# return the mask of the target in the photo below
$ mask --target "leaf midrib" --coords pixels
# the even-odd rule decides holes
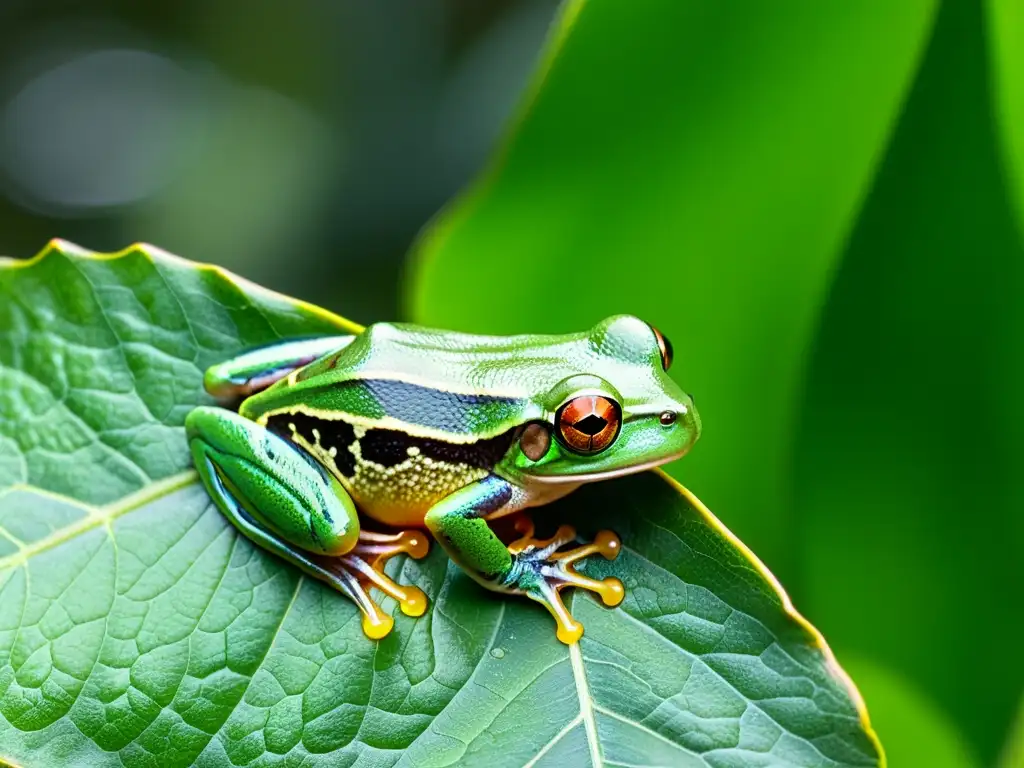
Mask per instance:
[[[597,733],[594,705],[590,692],[579,643],[577,642],[569,646],[569,655],[580,708],[580,717],[583,721],[585,727],[590,756],[593,768],[600,768],[604,765]]]

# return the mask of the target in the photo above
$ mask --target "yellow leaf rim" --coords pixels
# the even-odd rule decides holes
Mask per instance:
[[[248,295],[261,297],[276,303],[287,304],[337,327],[342,332],[355,334],[362,333],[364,327],[321,307],[267,288],[214,264],[189,260],[147,243],[141,242],[134,243],[117,252],[94,252],[62,239],[54,238],[35,256],[28,259],[17,259],[0,256],[0,270],[15,270],[33,267],[54,254],[92,261],[114,261],[141,255],[155,265],[164,265],[189,269],[199,272],[211,273]]]

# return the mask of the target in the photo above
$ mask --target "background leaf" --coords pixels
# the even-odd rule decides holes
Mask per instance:
[[[677,378],[695,397],[708,428],[692,455],[669,470],[728,514],[729,523],[784,578],[793,572],[788,468],[805,356],[833,267],[886,141],[929,29],[934,3],[877,1],[848,4],[791,4],[785,14],[768,5],[735,13],[722,4],[667,0],[661,2],[584,4],[546,74],[528,113],[488,176],[439,221],[420,244],[409,299],[413,319],[430,325],[488,332],[566,331],[586,327],[612,312],[633,312],[658,326],[675,342]]]
[[[987,79],[982,5],[973,3],[944,3],[919,77],[846,253],[822,321],[811,370],[796,461],[799,517],[793,529],[803,566],[796,594],[806,597],[809,613],[837,643],[900,673],[947,712],[985,766],[994,764],[1024,687],[1024,658],[999,652],[996,667],[978,670],[979,649],[1021,635],[1020,613],[1005,606],[1020,603],[1024,549],[1024,484],[1020,470],[1024,457],[1024,357],[1024,256],[1000,164]]]
[[[582,644],[569,649],[555,640],[550,616],[527,600],[506,600],[487,594],[448,562],[438,547],[422,562],[393,562],[394,570],[432,596],[431,609],[421,620],[397,616],[396,631],[379,644],[364,638],[353,604],[248,543],[223,519],[188,468],[182,422],[190,407],[205,401],[200,382],[203,367],[251,344],[347,327],[344,321],[208,269],[196,269],[149,248],[97,260],[59,245],[31,264],[0,268],[3,439],[15,470],[0,489],[0,753],[24,765],[331,765],[360,763],[433,765],[612,764],[847,766],[878,764],[876,746],[856,697],[815,631],[795,614],[758,563],[688,494],[653,472],[582,490],[546,512],[550,522],[573,521],[584,531],[614,525],[627,547],[617,562],[587,564],[592,574],[617,573],[627,585],[627,601],[613,612],[580,598],[573,608],[588,629]]]

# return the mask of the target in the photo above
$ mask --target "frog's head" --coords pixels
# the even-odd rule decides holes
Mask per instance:
[[[691,396],[685,394],[667,373],[672,361],[672,345],[657,329],[636,317],[618,314],[599,323],[573,345],[566,364],[567,375],[540,398],[545,417],[525,426],[511,458],[516,472],[538,482],[585,482],[632,473],[667,463],[684,455],[699,437],[701,425]]]

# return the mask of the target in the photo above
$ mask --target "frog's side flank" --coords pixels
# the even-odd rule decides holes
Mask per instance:
[[[362,426],[345,413],[336,413],[328,420],[297,411],[272,413],[264,420],[268,430],[296,444],[329,469],[339,480],[361,509],[371,517],[387,525],[398,527],[421,527],[427,510],[438,501],[463,487],[486,477],[508,452],[516,436],[516,429],[512,427],[493,437],[483,437],[471,442],[457,442],[411,434],[409,430]]]

